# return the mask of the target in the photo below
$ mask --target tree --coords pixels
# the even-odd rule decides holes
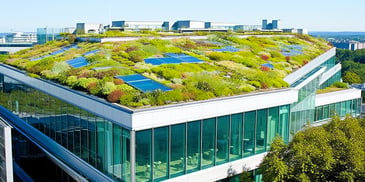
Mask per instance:
[[[286,179],[285,175],[288,174],[289,170],[288,166],[285,163],[283,159],[283,155],[287,147],[284,143],[281,137],[276,137],[271,145],[271,147],[270,151],[261,164],[260,167],[265,173],[266,175],[263,176],[263,181],[270,181],[275,182],[282,181],[286,181]]]
[[[348,117],[341,121],[339,118],[335,118],[328,124],[323,126],[307,128],[294,136],[292,141],[286,146],[281,139],[276,138],[273,143],[269,152],[262,162],[260,166],[263,176],[263,181],[365,181],[365,121],[360,119]]]
[[[361,83],[361,79],[359,75],[353,72],[348,71],[346,72],[345,73],[343,77],[343,81],[348,83],[350,84],[357,83]]]

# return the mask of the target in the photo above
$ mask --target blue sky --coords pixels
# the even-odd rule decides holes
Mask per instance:
[[[143,20],[147,21],[152,20],[164,21],[187,20],[196,20],[233,23],[242,24],[261,24],[261,19],[281,19],[281,28],[306,28],[310,31],[361,31],[365,32],[365,16],[364,14],[365,0],[304,0],[300,1],[284,0],[260,0],[255,1],[239,0],[211,0],[207,1],[201,0],[119,0],[65,0],[57,1],[35,0],[31,1],[25,0],[5,0],[1,3],[0,14],[1,19],[0,28],[0,32],[25,31],[36,31],[36,27],[53,27],[58,28],[69,27],[73,27],[79,22],[108,24],[115,20]]]

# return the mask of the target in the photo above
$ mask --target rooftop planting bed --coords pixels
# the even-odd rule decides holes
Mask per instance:
[[[257,37],[239,38],[233,35],[225,34],[210,34],[207,40],[193,40],[182,38],[167,40],[143,38],[135,41],[119,42],[91,43],[84,42],[71,45],[68,41],[55,41],[17,52],[1,62],[26,70],[32,76],[45,78],[68,86],[74,89],[83,91],[129,107],[146,107],[214,98],[242,94],[259,90],[289,87],[283,78],[330,48],[325,41],[308,36],[282,37],[271,37],[261,38]],[[138,74],[157,82],[169,88],[164,91],[159,90],[143,92],[123,81],[124,76]],[[148,58],[172,58],[177,55],[184,55],[194,59],[192,63],[186,61],[170,62],[164,59],[161,64],[148,64]],[[86,60],[86,62],[75,62],[75,60]]]

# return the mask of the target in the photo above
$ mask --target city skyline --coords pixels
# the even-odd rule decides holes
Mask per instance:
[[[67,27],[74,27],[78,22],[111,24],[111,21],[120,20],[149,21],[161,21],[194,20],[243,24],[252,25],[259,25],[263,19],[273,20],[274,19],[281,19],[280,28],[306,28],[310,31],[365,31],[365,24],[360,24],[362,18],[355,12],[361,12],[361,8],[365,3],[359,0],[325,2],[312,0],[296,2],[286,0],[282,0],[273,2],[269,1],[251,2],[239,1],[235,0],[219,1],[213,0],[208,3],[189,0],[182,2],[173,1],[165,2],[161,0],[151,1],[126,2],[111,0],[100,2],[93,0],[86,2],[82,2],[66,0],[59,4],[50,4],[43,0],[38,0],[28,4],[24,5],[25,1],[19,0],[17,1],[6,1],[1,4],[5,7],[0,12],[3,17],[12,17],[3,20],[0,26],[0,32],[33,31],[40,27],[54,27],[58,28]],[[18,5],[23,3],[23,7]]]

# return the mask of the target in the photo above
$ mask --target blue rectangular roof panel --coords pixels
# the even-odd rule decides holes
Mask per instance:
[[[84,56],[86,56],[94,54],[98,52],[100,52],[100,50],[94,50],[84,53]]]
[[[182,60],[183,63],[201,63],[205,62],[197,58],[190,56],[186,57],[181,57],[178,59]]]
[[[161,58],[146,58],[148,59],[144,59],[145,63],[155,65],[159,65],[163,64],[163,60],[162,62]]]
[[[80,48],[76,45],[70,45],[72,46],[68,46],[61,48],[65,51],[66,51],[73,48],[76,49]]]
[[[85,66],[89,65],[89,64],[86,58],[84,57],[80,57],[73,59],[66,61],[66,63],[68,63],[71,67],[76,68],[84,67]]]
[[[50,53],[50,55],[55,55],[60,54],[64,52],[65,52],[65,51],[61,49],[62,50],[53,51],[55,52]]]
[[[122,80],[131,86],[143,92],[150,92],[155,90],[168,91],[172,90],[172,89],[160,83],[143,76],[144,75],[136,74],[132,74],[134,75],[121,76],[117,76],[115,77]]]
[[[189,56],[185,54],[171,53],[165,53],[162,55],[170,57],[180,57]]]
[[[304,53],[302,51],[303,47],[304,46],[299,45],[287,45],[283,46],[283,47],[281,51],[282,55],[287,56],[291,56],[300,55]]]
[[[133,75],[120,76],[116,76],[116,78],[118,78],[122,80],[124,80],[122,81],[129,83],[127,82],[137,81],[149,79],[139,74],[131,74]]]
[[[184,54],[169,53],[165,53],[164,56],[168,56],[169,57],[159,58],[150,58],[144,59],[145,63],[154,65],[169,64],[189,63],[200,63],[205,62],[197,58]]]
[[[220,52],[238,52],[240,49],[230,46],[226,47],[225,47],[218,49],[212,49],[213,51]]]
[[[177,64],[183,62],[181,59],[174,57],[167,57],[163,58],[150,58],[144,59],[145,63],[154,65],[169,64]]]
[[[49,55],[45,55],[40,57],[35,58],[31,58],[30,61],[35,61],[40,60],[44,58],[51,56]]]

